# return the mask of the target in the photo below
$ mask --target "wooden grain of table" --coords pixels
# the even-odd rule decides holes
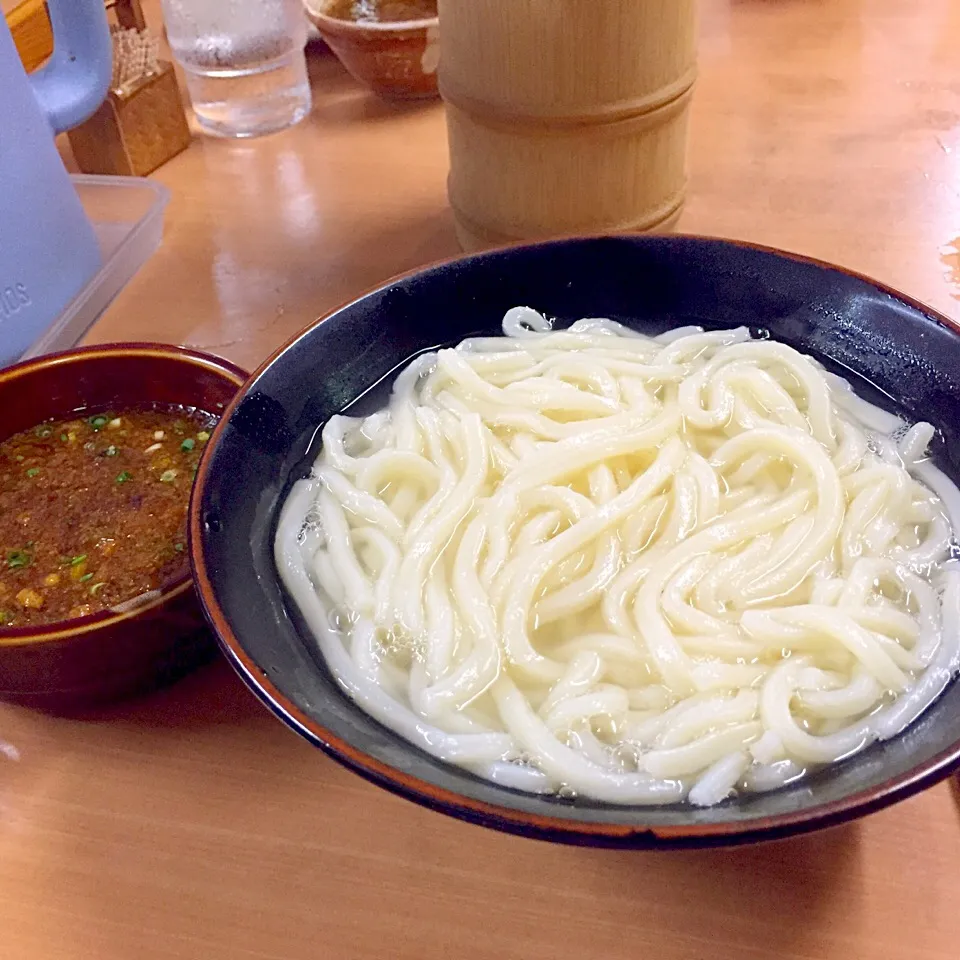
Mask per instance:
[[[0,737],[20,759],[0,759],[0,958],[12,960],[301,960],[308,958],[586,958],[681,960],[954,960],[960,953],[960,808],[948,784],[859,823],[797,840],[745,849],[661,854],[563,848],[505,836],[435,815],[368,785],[299,740],[259,706],[222,662],[164,692],[85,722],[51,719],[10,707],[0,707]],[[869,273],[960,318],[960,2],[947,0],[703,0],[700,85],[695,99],[691,157],[692,195],[680,229],[750,239],[818,256]],[[90,341],[150,338],[202,347],[251,367],[318,314],[396,272],[457,252],[445,198],[446,150],[441,106],[390,107],[366,95],[331,60],[312,61],[316,107],[303,126],[259,142],[199,141],[155,175],[172,190],[164,245],[94,327]]]

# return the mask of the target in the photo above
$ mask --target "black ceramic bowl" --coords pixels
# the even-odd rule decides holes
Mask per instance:
[[[804,258],[727,241],[675,236],[570,240],[492,252],[445,263],[395,280],[329,315],[293,340],[258,370],[229,408],[214,436],[197,481],[191,532],[196,579],[205,608],[229,658],[252,689],[288,725],[352,769],[390,790],[446,813],[511,832],[566,842],[637,847],[723,844],[778,837],[839,823],[911,795],[960,767],[960,684],[956,684],[907,732],[775,793],[748,796],[706,809],[678,806],[635,808],[533,796],[494,785],[427,756],[362,713],[334,684],[280,585],[271,554],[278,507],[292,480],[305,475],[317,451],[318,425],[354,401],[418,351],[480,332],[495,333],[506,309],[522,303],[568,321],[584,316],[607,316],[651,334],[687,323],[719,328],[746,324],[811,354],[849,377],[876,402],[934,422],[945,439],[934,454],[948,474],[960,478],[960,337],[953,324],[912,300],[867,279]]]

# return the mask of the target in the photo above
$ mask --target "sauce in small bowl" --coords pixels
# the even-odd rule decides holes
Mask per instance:
[[[56,711],[72,711],[151,689],[180,676],[213,655],[215,647],[205,625],[193,586],[186,529],[193,478],[219,415],[245,379],[245,373],[222,359],[162,344],[115,344],[78,349],[18,364],[0,373],[0,699]]]
[[[351,20],[358,23],[389,23],[420,20],[437,17],[438,13],[437,0],[331,0],[323,11],[327,16],[344,20]]]
[[[0,444],[0,627],[36,626],[75,618],[106,610],[158,589],[189,572],[186,549],[187,508],[193,480],[201,454],[218,418],[193,408],[146,407],[120,410],[109,409],[57,421],[48,421],[18,433]]]

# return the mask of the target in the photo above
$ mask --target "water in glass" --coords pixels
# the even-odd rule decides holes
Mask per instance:
[[[251,137],[279,130],[298,122],[309,113],[311,98],[303,51],[306,37],[306,23],[300,0],[163,0],[164,16],[171,50],[185,72],[187,85],[199,125],[207,132],[222,136]]]

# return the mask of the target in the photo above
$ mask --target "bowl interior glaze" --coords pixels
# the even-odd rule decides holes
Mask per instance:
[[[939,427],[933,455],[947,474],[960,479],[960,336],[948,320],[872,281],[814,261],[749,245],[704,238],[650,236],[568,240],[486,253],[445,263],[396,280],[331,314],[290,342],[258,371],[228,410],[200,472],[191,523],[195,571],[204,606],[229,657],[253,690],[286,723],[350,767],[397,793],[468,820],[540,838],[603,845],[661,846],[733,843],[780,836],[841,822],[900,799],[941,778],[960,764],[960,684],[954,682],[932,708],[905,733],[774,793],[744,796],[709,809],[622,807],[533,796],[493,785],[429,757],[364,714],[337,689],[278,580],[271,551],[278,506],[292,481],[306,474],[318,448],[318,424],[347,407],[366,413],[384,401],[391,373],[419,351],[478,333],[496,333],[506,308],[527,304],[565,323],[584,316],[608,316],[649,334],[692,323],[711,328],[743,325],[811,354],[847,377],[869,400]]]

